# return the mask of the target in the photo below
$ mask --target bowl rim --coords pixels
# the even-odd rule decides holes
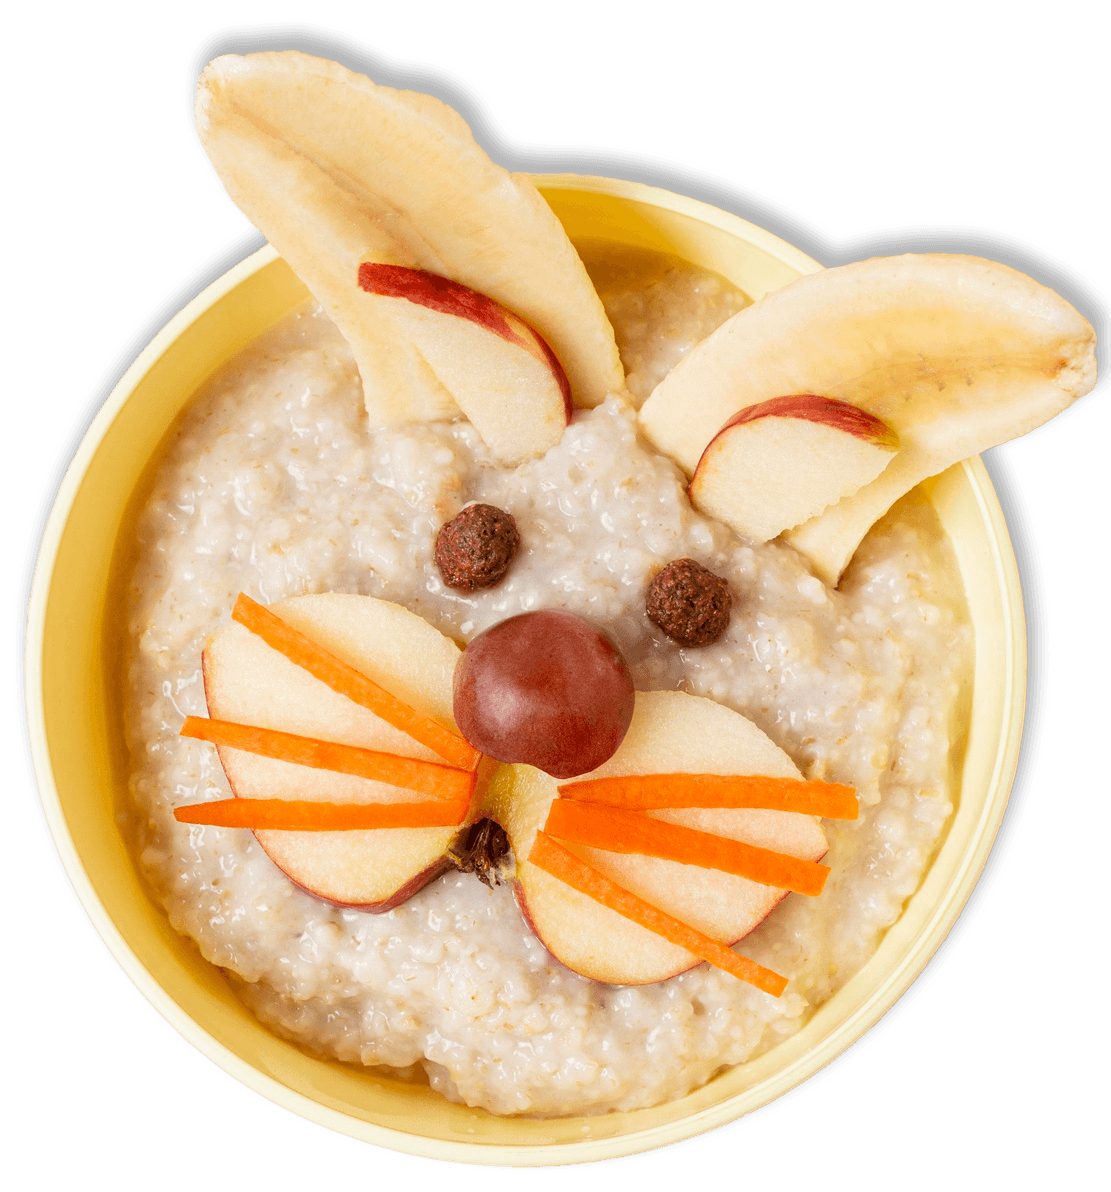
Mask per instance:
[[[969,935],[1005,869],[1032,796],[1048,710],[1048,596],[1034,518],[1010,450],[998,447],[989,456],[983,479],[994,482],[1016,559],[1028,627],[1030,683],[1026,684],[1026,718],[1011,796],[982,866],[936,947],[930,949],[900,988],[880,990],[855,1017],[871,1019],[857,1042],[816,1064],[797,1064],[797,1075],[777,1098],[739,1118],[721,1119],[721,1105],[675,1122],[674,1140],[639,1151],[635,1143],[644,1131],[556,1147],[443,1142],[438,1146],[411,1146],[433,1141],[325,1111],[349,1125],[343,1130],[318,1118],[324,1107],[252,1068],[179,1010],[116,929],[77,855],[50,772],[42,710],[42,671],[36,664],[44,626],[45,606],[62,533],[87,466],[115,415],[153,363],[199,313],[277,256],[270,248],[257,249],[260,238],[253,230],[233,237],[187,273],[154,304],[137,337],[133,328],[107,364],[116,359],[118,375],[107,385],[101,369],[62,437],[39,497],[27,537],[17,594],[17,615],[26,607],[25,633],[16,635],[23,648],[16,667],[20,747],[39,824],[59,877],[93,940],[138,999],[203,1062],[251,1094],[318,1128],[392,1153],[449,1163],[512,1169],[533,1165],[536,1150],[561,1153],[557,1168],[594,1166],[677,1149],[729,1133],[784,1108],[841,1071],[897,1024],[935,981]],[[691,198],[619,179],[616,186],[639,188],[648,202],[661,193],[733,222],[741,218]],[[217,276],[198,289],[196,273],[207,265]],[[153,336],[147,333],[161,305],[162,322]],[[118,370],[129,345],[136,349],[127,366]],[[174,306],[174,298],[191,291],[193,296]],[[614,180],[598,177],[584,180],[610,184]],[[793,255],[806,255],[781,241]]]

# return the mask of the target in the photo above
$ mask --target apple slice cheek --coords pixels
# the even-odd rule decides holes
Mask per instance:
[[[719,871],[654,857],[615,853],[580,845],[567,845],[570,849],[608,878],[680,921],[715,939],[731,944],[741,939],[756,927],[787,896],[788,891]]]
[[[400,828],[311,833],[257,829],[254,836],[271,860],[304,890],[335,905],[357,907],[378,912],[393,908],[449,866],[443,856],[459,829],[453,826],[438,828]],[[427,796],[380,782],[306,767],[221,746],[217,749],[231,788],[240,799],[269,798],[348,803],[412,804],[425,801]],[[460,818],[464,823],[477,812],[479,793],[477,782],[467,809]],[[455,815],[458,807],[445,803]]]
[[[202,653],[202,670],[209,716],[281,731],[305,737],[322,737],[340,744],[399,754],[442,764],[443,758],[370,710],[345,697],[283,655],[242,625],[233,622],[215,635]]]
[[[564,883],[527,860],[520,864],[515,893],[520,910],[531,930],[557,960],[584,977],[613,984],[630,985],[652,984],[687,971],[702,962],[695,955]]]
[[[335,905],[380,910],[391,909],[451,865],[445,855],[459,828],[408,828],[326,832],[255,831],[256,839],[273,862],[304,890]],[[410,894],[401,895],[408,887]]]
[[[342,696],[365,708],[433,751],[451,764],[471,769],[479,763],[479,754],[457,735],[395,696],[263,606],[241,593],[233,609],[233,619],[247,628],[273,649]]]
[[[707,961],[775,996],[780,995],[786,987],[787,979],[733,952],[709,933],[699,931],[690,921],[674,918],[655,901],[643,897],[623,883],[616,883],[588,861],[583,865],[579,851],[565,848],[541,832],[537,836],[530,855],[530,864],[547,872],[574,890],[586,894],[606,909],[613,911],[689,952],[699,959]]]
[[[240,624],[232,623],[218,631],[205,650],[202,666],[210,715],[335,740],[369,749],[382,748],[441,766],[443,761],[429,749],[305,671]],[[451,676],[461,650],[413,613],[389,603],[362,596],[333,594],[289,599],[274,610],[296,630],[317,641],[344,663],[368,675],[426,716],[451,723]],[[314,896],[333,903],[376,911],[390,910],[451,864],[445,854],[460,829],[450,828],[399,828],[328,832],[255,831],[260,846],[293,882]],[[413,803],[428,796],[369,779],[312,768],[221,746],[219,750],[231,790],[238,798],[288,798],[326,802]],[[465,775],[471,795],[464,824],[475,815],[489,775],[481,770]]]
[[[449,865],[442,858],[459,829],[454,827],[381,829],[310,833],[257,829],[254,834],[269,858],[304,890],[333,904],[381,911],[400,904],[399,891],[411,885],[413,893]],[[347,775],[312,769],[223,747],[218,749],[230,786],[239,798],[270,798],[353,803],[418,803],[428,798],[419,793]],[[464,822],[476,813],[478,793],[476,789]]]

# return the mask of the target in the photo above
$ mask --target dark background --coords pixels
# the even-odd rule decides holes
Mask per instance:
[[[509,126],[524,137],[634,144],[722,170],[785,199],[839,231],[919,219],[983,222],[1020,232],[1075,260],[1111,291],[1111,177],[1106,126],[1111,7],[1069,0],[1050,6],[941,0],[916,8],[849,0],[834,5],[691,1],[659,6],[571,0],[543,6],[504,2],[319,2],[313,11],[277,3],[154,5],[109,1],[93,6],[44,6],[6,17],[3,92],[7,131],[4,297],[12,336],[5,353],[4,586],[11,592],[31,506],[57,438],[104,357],[159,292],[236,226],[193,156],[180,115],[181,66],[195,36],[220,21],[308,15],[349,27],[399,52],[453,64],[483,86]],[[1017,454],[1042,534],[1054,621],[1054,690],[1041,779],[1011,865],[971,939],[908,1019],[845,1072],[789,1109],[727,1137],[640,1164],[578,1175],[595,1186],[730,1181],[861,1188],[1084,1185],[1100,1170],[1097,1125],[1105,1125],[1106,999],[1107,675],[1111,661],[1106,605],[1111,402]],[[290,1120],[226,1083],[178,1045],[127,992],[76,918],[37,833],[11,729],[2,740],[7,788],[2,946],[6,1164],[17,1188],[108,1183],[120,1188],[293,1187],[397,1178],[420,1188],[446,1179],[474,1189],[505,1175],[448,1171],[362,1149]]]

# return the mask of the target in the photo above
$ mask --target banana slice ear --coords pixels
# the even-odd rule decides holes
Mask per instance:
[[[404,300],[368,293],[358,287],[359,264],[368,261],[416,268],[447,277],[502,304],[536,330],[550,346],[566,372],[576,405],[593,406],[624,385],[624,377],[612,330],[588,276],[559,221],[527,178],[509,173],[489,160],[457,113],[432,97],[383,87],[334,63],[292,51],[216,58],[200,77],[196,114],[201,140],[229,193],[311,290],[351,344],[361,375],[372,425],[459,416],[460,408],[442,376],[429,365],[400,313]]]
[[[900,449],[880,475],[786,535],[828,583],[835,584],[867,530],[901,496],[918,482],[994,445],[1023,434],[1060,412],[1095,385],[1094,330],[1061,296],[1007,266],[974,257],[934,254],[872,259],[806,276],[735,315],[688,355],[654,390],[640,412],[641,427],[651,442],[692,474],[705,447],[740,409],[789,394],[818,394],[848,402],[879,418],[897,433]]]

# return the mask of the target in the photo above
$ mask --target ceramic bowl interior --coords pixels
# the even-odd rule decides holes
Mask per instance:
[[[647,1110],[548,1121],[502,1118],[447,1102],[427,1087],[313,1057],[271,1033],[238,1001],[222,974],[176,933],[142,885],[116,819],[126,791],[127,759],[121,724],[122,634],[121,581],[129,566],[129,537],[150,464],[181,411],[208,376],[257,335],[306,299],[305,289],[268,247],[226,274],[173,319],[130,369],[92,424],[62,484],[42,545],[29,611],[27,647],[29,730],[45,811],[67,871],[98,931],[136,984],[181,1033],[221,1066],[272,1100],[315,1121],[374,1143],[424,1156],[484,1163],[541,1164],[593,1160],[644,1150],[705,1131],[763,1105],[810,1075],[859,1037],[906,989],[951,928],[979,875],[1004,810],[1017,760],[1024,698],[1025,640],[1019,582],[1005,522],[986,472],[977,458],[955,467],[924,486],[957,550],[976,632],[975,667],[968,736],[958,762],[961,798],[947,837],[921,886],[870,962],[793,1037],[754,1062],[732,1069],[681,1100]],[[536,180],[573,239],[664,250],[723,274],[754,299],[820,266],[762,229],[704,204],[640,185],[604,179],[549,175]]]

